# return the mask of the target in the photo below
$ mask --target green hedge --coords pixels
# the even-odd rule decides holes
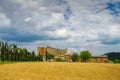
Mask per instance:
[[[62,62],[65,61],[61,58],[56,58],[56,61],[58,62]]]

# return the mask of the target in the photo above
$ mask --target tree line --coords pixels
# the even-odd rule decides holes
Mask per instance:
[[[0,61],[42,61],[43,59],[42,55],[36,55],[34,51],[30,52],[25,48],[18,48],[17,45],[13,44],[10,44],[10,45],[6,42],[4,42],[0,41]]]

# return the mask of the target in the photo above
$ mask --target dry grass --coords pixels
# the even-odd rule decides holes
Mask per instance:
[[[64,63],[50,62],[49,63],[45,62],[44,63],[42,62],[38,63],[40,62],[30,62],[32,63],[28,62],[29,63],[25,62],[27,63],[20,63],[8,64],[0,65],[0,80],[120,80],[120,64],[112,64],[96,63],[66,63],[68,62]]]

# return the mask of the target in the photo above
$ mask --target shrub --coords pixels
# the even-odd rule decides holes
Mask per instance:
[[[112,62],[115,63],[120,63],[120,60],[116,59]]]
[[[53,59],[54,59],[54,55],[51,53],[47,52],[46,57],[47,61],[49,61]]]
[[[60,58],[56,58],[56,61],[59,62],[63,62],[64,60],[63,59],[59,57]]]

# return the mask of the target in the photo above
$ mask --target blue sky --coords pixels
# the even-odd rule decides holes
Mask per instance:
[[[25,47],[30,51],[34,50],[36,51],[37,46],[50,46],[63,49],[67,47],[70,53],[75,52],[79,52],[83,50],[89,50],[91,51],[93,55],[100,55],[107,52],[114,51],[120,51],[120,1],[118,0],[1,0],[0,3],[0,40],[4,41],[8,41],[10,43],[14,43],[18,45],[20,47]]]

